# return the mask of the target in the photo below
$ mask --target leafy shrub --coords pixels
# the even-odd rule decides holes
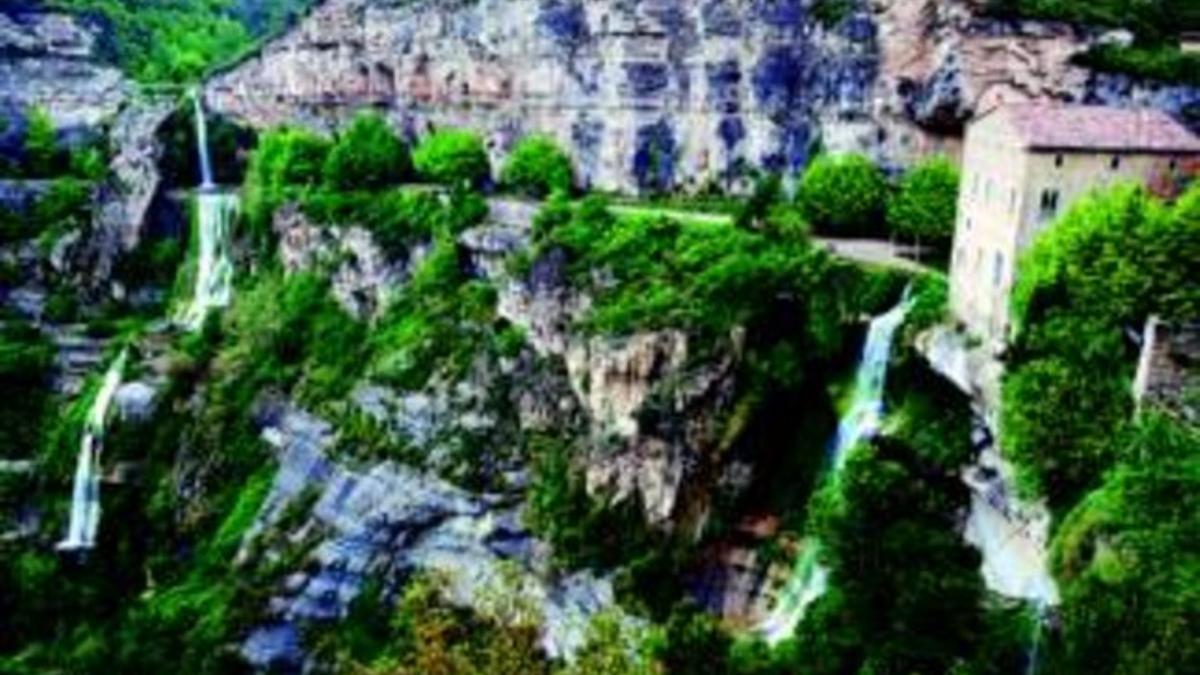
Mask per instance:
[[[782,185],[782,178],[776,173],[769,173],[756,181],[751,195],[740,207],[735,218],[735,223],[738,227],[749,229],[761,227],[768,214],[781,200],[783,194]]]
[[[550,137],[533,135],[524,138],[517,143],[508,157],[502,171],[502,182],[506,187],[528,195],[540,197],[556,192],[569,193],[574,183],[574,172],[570,158]]]
[[[1073,57],[1072,63],[1099,71],[1125,74],[1138,78],[1195,86],[1200,86],[1200,55],[1193,53],[1185,53],[1178,46],[1126,47],[1114,45],[1097,45]]]
[[[443,129],[430,134],[420,142],[413,154],[413,162],[419,174],[427,180],[453,186],[480,186],[490,177],[490,164],[482,139],[476,134],[465,130]]]
[[[956,207],[959,183],[959,170],[944,157],[939,156],[925,160],[907,172],[901,181],[898,192],[889,202],[887,208],[888,224],[893,232],[914,239],[919,243],[928,243],[947,250],[954,235]]]
[[[27,126],[24,143],[25,159],[30,176],[45,177],[54,174],[58,165],[60,151],[57,140],[57,132],[52,120],[46,110],[39,106],[30,109],[27,116]]]
[[[0,326],[0,392],[6,403],[0,409],[0,456],[7,458],[30,458],[38,447],[42,424],[49,409],[49,380],[53,351],[47,340],[32,326],[11,322]]]
[[[349,127],[340,133],[324,164],[323,174],[326,185],[343,190],[372,190],[395,184],[407,178],[411,171],[411,161],[407,147],[394,133],[382,117],[374,113],[361,113],[354,118]]]
[[[809,166],[801,179],[797,195],[800,203],[818,233],[835,236],[844,236],[878,234],[884,230],[881,226],[887,193],[887,185],[882,173],[869,159],[861,155],[850,154],[838,156],[822,156],[815,159]]]
[[[324,191],[308,193],[301,199],[301,208],[307,216],[317,223],[338,226],[358,225],[371,231],[375,242],[392,257],[405,256],[416,243],[429,240],[441,225],[446,224],[448,207],[443,205],[436,194],[425,191],[397,189],[385,192],[346,192]]]
[[[256,243],[264,247],[270,240],[271,216],[289,193],[320,184],[324,166],[332,145],[327,139],[305,130],[284,127],[263,133],[249,162],[243,192],[244,211],[248,227]]]

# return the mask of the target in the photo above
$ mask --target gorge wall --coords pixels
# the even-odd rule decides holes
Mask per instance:
[[[436,125],[463,126],[482,131],[497,156],[526,132],[549,133],[574,154],[584,183],[614,189],[677,187],[696,189],[711,180],[733,186],[746,165],[785,170],[801,167],[818,148],[865,151],[888,165],[902,165],[929,151],[955,152],[963,123],[976,112],[1000,101],[1043,98],[1157,105],[1178,114],[1200,108],[1200,92],[1193,88],[1155,86],[1091,73],[1069,64],[1069,58],[1105,36],[1059,24],[996,21],[979,17],[968,1],[894,0],[860,3],[835,22],[817,20],[813,2],[802,0],[483,0],[470,2],[327,0],[294,30],[263,47],[260,53],[210,81],[206,95],[211,108],[259,127],[288,123],[329,130],[358,108],[373,107],[385,111],[397,126],[414,136]]]

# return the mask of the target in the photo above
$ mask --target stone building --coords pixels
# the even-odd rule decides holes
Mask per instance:
[[[956,316],[976,336],[998,346],[1003,344],[1009,327],[1009,295],[1015,281],[1016,262],[1035,237],[1088,192],[1119,182],[1142,182],[1158,195],[1169,198],[1178,192],[1189,178],[1200,172],[1200,140],[1166,114],[1155,110],[1041,103],[1002,105],[981,116],[967,129],[951,271],[951,305]]]

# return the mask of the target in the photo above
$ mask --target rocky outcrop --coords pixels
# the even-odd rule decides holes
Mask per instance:
[[[341,227],[323,227],[310,222],[296,205],[284,205],[274,215],[273,229],[279,236],[280,258],[286,270],[293,272],[325,266],[331,269],[331,291],[338,304],[350,315],[363,320],[373,318],[386,307],[389,299],[408,277],[409,260],[391,260],[375,242],[369,231],[351,224]],[[419,259],[420,251],[414,256]]]
[[[42,106],[65,135],[94,129],[115,113],[131,92],[131,85],[116,68],[102,64],[97,57],[99,31],[71,15],[0,8],[0,117],[7,122],[0,136],[0,150],[10,151],[16,148],[26,123],[26,112],[33,106]]]
[[[484,132],[495,155],[502,154],[520,136],[535,131],[550,134],[571,151],[584,183],[612,189],[698,187],[711,180],[736,188],[743,166],[793,169],[804,164],[814,147],[863,151],[896,166],[932,151],[956,153],[964,122],[999,102],[1046,98],[1160,106],[1178,115],[1200,104],[1200,89],[1168,87],[1094,74],[1071,64],[1071,58],[1109,36],[1059,23],[998,20],[984,17],[976,0],[881,0],[851,4],[851,11],[833,26],[822,25],[805,0],[480,0],[476,2],[329,0],[290,33],[264,47],[261,53],[211,81],[206,92],[210,107],[260,127],[293,122],[328,131],[360,107],[381,107],[406,134],[417,135],[434,126],[464,126]]]
[[[312,509],[290,526],[290,539],[312,539],[305,566],[286,577],[269,603],[268,622],[250,635],[241,650],[250,662],[260,667],[295,667],[303,660],[298,634],[304,622],[341,619],[368,579],[381,580],[385,589],[394,588],[413,572],[427,572],[444,580],[443,594],[450,603],[486,611],[487,598],[497,592],[514,592],[534,607],[543,628],[542,647],[552,656],[567,656],[582,645],[589,617],[615,604],[610,582],[585,571],[559,577],[550,573],[548,549],[524,530],[518,506],[510,496],[471,493],[408,467],[388,462],[353,471],[329,459],[325,453],[335,440],[334,429],[319,419],[289,408],[279,408],[268,417],[263,435],[279,452],[280,469],[258,519],[246,538],[240,558],[244,564],[253,553],[254,544],[308,497]]]
[[[1005,460],[995,440],[999,424],[1003,365],[985,345],[975,343],[964,333],[949,325],[938,325],[918,335],[915,346],[932,369],[968,396],[975,414],[970,443],[977,454],[973,463],[961,468],[961,478],[972,494],[962,532],[965,541],[981,553],[981,574],[988,589],[1004,597],[1026,600],[1043,607],[1058,605],[1059,599],[1057,587],[1050,573],[1048,547],[1051,515],[1044,501],[1026,501],[1018,492],[1014,467]]]
[[[97,187],[91,227],[84,238],[70,248],[70,265],[64,271],[85,287],[92,290],[104,288],[110,278],[118,257],[137,248],[143,236],[150,207],[161,186],[161,176],[158,164],[162,149],[157,139],[157,131],[174,109],[176,103],[170,98],[142,98],[131,101],[120,111],[112,122],[109,140],[112,157],[109,174]]]
[[[585,417],[590,450],[583,461],[589,493],[616,501],[633,500],[640,503],[648,521],[657,526],[694,528],[704,521],[711,496],[725,463],[718,446],[719,418],[731,404],[741,341],[736,335],[731,338],[723,355],[695,363],[689,362],[688,337],[680,331],[643,332],[623,337],[588,336],[573,325],[589,308],[591,302],[568,283],[563,253],[551,250],[534,262],[527,278],[501,284],[499,314],[524,330],[528,342],[542,357],[560,360]]]

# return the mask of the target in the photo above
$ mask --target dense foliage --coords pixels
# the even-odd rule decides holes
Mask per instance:
[[[919,243],[933,245],[944,251],[949,249],[954,232],[959,183],[959,171],[950,161],[939,156],[921,162],[904,174],[897,192],[887,203],[887,221],[892,232],[915,240]]]
[[[44,422],[50,410],[49,382],[52,351],[45,338],[33,327],[13,324],[0,326],[0,395],[6,403],[0,408],[0,458],[22,458],[38,447]]]
[[[252,4],[235,0],[184,0],[146,3],[127,0],[52,0],[52,4],[97,21],[105,32],[101,45],[103,55],[118,64],[137,79],[149,82],[189,82],[197,80],[216,66],[229,62],[247,52],[256,40],[290,26],[312,4],[306,0],[272,0]]]
[[[530,196],[541,197],[557,192],[568,193],[574,186],[574,171],[570,157],[548,136],[532,135],[521,139],[513,148],[506,160],[501,175],[501,181],[505,187]]]
[[[1117,440],[1123,460],[1106,476],[1100,488],[1086,496],[1064,520],[1054,541],[1053,563],[1063,594],[1062,635],[1047,670],[1075,673],[1116,673],[1127,675],[1146,673],[1181,674],[1200,670],[1200,620],[1195,611],[1200,604],[1200,587],[1195,582],[1200,569],[1200,437],[1196,429],[1165,418],[1151,415]]]
[[[1128,394],[1137,350],[1125,338],[1127,330],[1139,332],[1148,315],[1185,320],[1200,315],[1200,290],[1194,280],[1200,277],[1200,188],[1194,188],[1173,208],[1164,207],[1141,188],[1121,187],[1083,200],[1035,242],[1021,264],[1012,304],[1018,332],[1010,374],[1005,381],[1003,431],[1006,449],[1017,463],[1022,483],[1031,492],[1048,495],[1054,504],[1068,503],[1095,483],[1119,456],[1113,438],[1129,416],[1133,402]]]
[[[394,133],[383,118],[376,114],[360,113],[338,136],[324,163],[322,171],[326,185],[343,190],[364,190],[377,189],[406,179],[411,171],[411,162],[407,147]],[[307,146],[301,146],[299,151],[316,154],[317,148],[309,141]],[[294,139],[291,145],[296,152],[296,143]]]
[[[882,172],[867,158],[860,155],[850,154],[841,156],[825,155],[818,157],[810,163],[799,182],[797,198],[818,233],[834,236],[853,236],[875,234],[884,232],[883,224],[887,194],[887,184]]]
[[[457,129],[440,129],[421,139],[413,153],[413,163],[419,175],[426,180],[454,187],[472,187],[481,185],[490,178],[491,172],[489,159],[483,142],[479,135],[469,131]]]

